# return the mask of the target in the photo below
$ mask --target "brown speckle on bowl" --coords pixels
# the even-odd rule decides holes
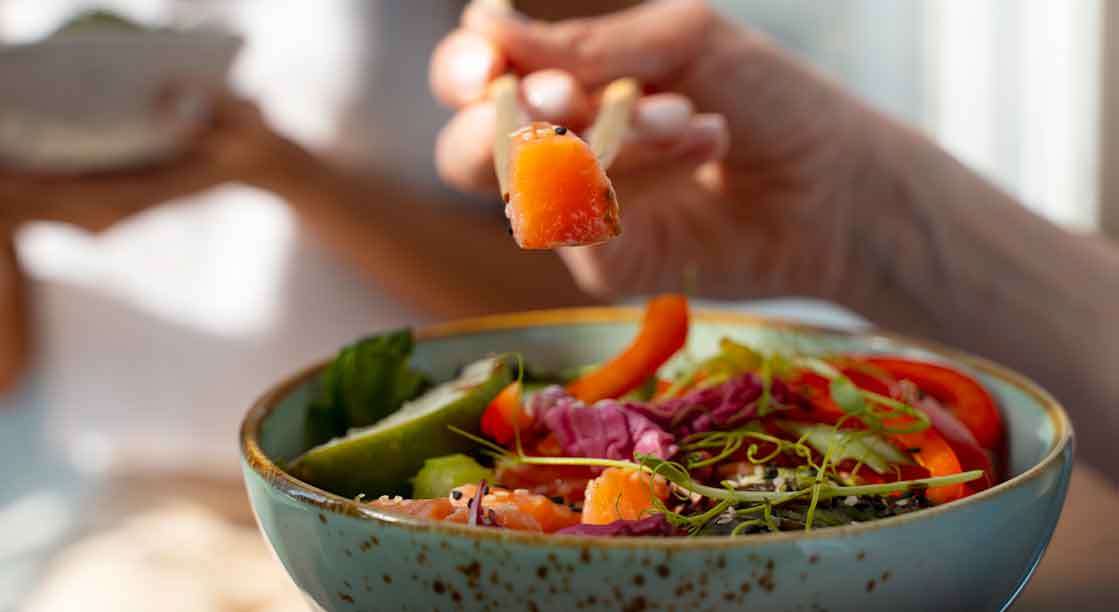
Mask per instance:
[[[353,556],[352,551],[348,548],[347,548],[343,550],[344,554],[348,557],[352,557]]]
[[[860,551],[856,556],[856,561],[861,561],[865,559],[866,555],[865,551]]]
[[[548,574],[548,568],[545,566],[539,566],[536,572],[538,577],[542,580],[547,578]]]
[[[768,560],[765,566],[765,572],[757,578],[757,582],[760,587],[767,592],[773,592],[776,587],[774,576],[774,561]]]
[[[874,579],[869,579],[866,585],[866,592],[871,592],[875,589],[876,585],[876,580]]]
[[[527,609],[531,612],[539,612],[539,609],[536,603],[532,600],[528,600],[527,605]]]
[[[633,576],[633,581],[634,585],[639,586],[643,586],[645,582],[645,578],[642,574],[637,574]]]
[[[456,566],[456,569],[466,576],[468,584],[472,588],[477,586],[481,579],[481,566],[479,562],[475,560],[468,564]]]
[[[496,585],[500,584],[500,578],[498,573],[496,569],[491,572],[489,580],[492,585]]]
[[[626,605],[625,610],[627,612],[642,612],[648,608],[646,600],[643,596],[636,596]]]
[[[818,554],[812,554],[808,559],[809,564],[815,564],[819,561],[820,557]]]
[[[668,578],[671,573],[669,566],[665,564],[659,564],[656,569],[657,575],[662,578]]]
[[[747,582],[743,582],[740,586],[740,591],[743,593],[749,593],[751,589],[751,585],[748,581]]]
[[[346,593],[338,592],[337,594],[339,598],[342,602],[350,605],[354,605],[354,600],[352,596]]]
[[[442,581],[437,579],[434,582],[432,587],[435,593],[440,594],[444,594],[446,591],[446,586]]]
[[[885,571],[881,574],[880,579],[882,582],[886,582],[891,576],[891,572],[887,570],[888,571]]]
[[[585,547],[580,550],[580,561],[584,563],[591,563],[591,557],[590,550]]]

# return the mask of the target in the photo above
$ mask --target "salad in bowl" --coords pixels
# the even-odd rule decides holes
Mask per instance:
[[[790,610],[1005,609],[1028,580],[1047,545],[1063,504],[1071,467],[1073,433],[1061,406],[1033,383],[995,364],[945,348],[880,332],[852,333],[727,312],[692,312],[684,296],[668,295],[652,298],[644,308],[595,308],[516,313],[375,334],[344,347],[334,358],[281,381],[259,399],[245,417],[240,434],[244,477],[256,518],[279,560],[315,610],[652,610]]]
[[[690,325],[686,298],[668,294],[649,301],[639,333],[624,351],[605,362],[544,374],[516,353],[480,356],[455,379],[427,390],[427,376],[408,365],[412,338],[407,329],[365,339],[345,349],[326,371],[321,396],[311,405],[307,433],[312,448],[289,463],[290,472],[310,483],[390,513],[494,528],[598,537],[617,535],[668,537],[699,535],[740,537],[769,532],[810,530],[873,521],[963,499],[1000,481],[997,466],[1004,434],[997,404],[980,383],[964,372],[942,364],[898,356],[848,354],[804,355],[793,345],[767,353],[724,336],[714,355],[682,355]],[[665,364],[679,356],[671,371]]]

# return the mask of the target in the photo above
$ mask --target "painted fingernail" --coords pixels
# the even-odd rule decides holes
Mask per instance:
[[[694,142],[713,143],[716,153],[715,157],[721,157],[729,146],[729,131],[725,117],[719,114],[709,114],[697,114],[691,118],[688,126],[689,140]]]
[[[556,70],[546,70],[527,75],[522,82],[525,100],[534,113],[540,115],[542,119],[557,121],[572,113],[574,107],[577,103],[578,90],[573,78],[564,72]]]
[[[694,115],[689,122],[690,129],[703,134],[715,136],[721,136],[727,133],[727,125],[726,120],[721,114],[708,113]]]
[[[677,96],[667,96],[663,97],[652,97],[639,104],[634,116],[634,129],[643,137],[654,139],[668,139],[676,137],[688,127],[693,111],[692,105],[684,98]]]

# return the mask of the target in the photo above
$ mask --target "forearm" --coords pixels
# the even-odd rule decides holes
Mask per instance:
[[[884,326],[932,337],[1008,364],[1041,382],[1068,408],[1077,427],[1081,454],[1118,478],[1119,470],[1111,439],[1119,433],[1119,341],[1116,305],[1119,301],[1119,252],[1099,238],[1071,234],[1041,219],[916,134],[900,129],[883,133],[868,163],[878,168],[862,174],[873,187],[875,204],[861,207],[870,213],[857,222],[866,229],[854,247],[859,268],[868,272],[849,298],[850,304]]]
[[[525,309],[588,304],[590,299],[578,290],[553,252],[520,252],[509,238],[498,208],[491,217],[474,211],[451,211],[413,196],[403,186],[346,173],[306,153],[293,151],[280,167],[290,171],[275,172],[261,186],[271,190],[290,202],[311,232],[342,257],[355,265],[386,291],[418,311],[423,318],[450,318]]]

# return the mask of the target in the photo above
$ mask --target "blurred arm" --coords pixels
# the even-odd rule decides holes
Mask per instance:
[[[492,211],[453,210],[410,194],[406,187],[387,180],[350,174],[300,149],[291,147],[260,185],[286,199],[315,236],[391,294],[430,317],[449,318],[526,309],[589,304],[592,300],[579,290],[554,252],[521,252],[507,234],[507,225],[500,206],[495,203]]]

